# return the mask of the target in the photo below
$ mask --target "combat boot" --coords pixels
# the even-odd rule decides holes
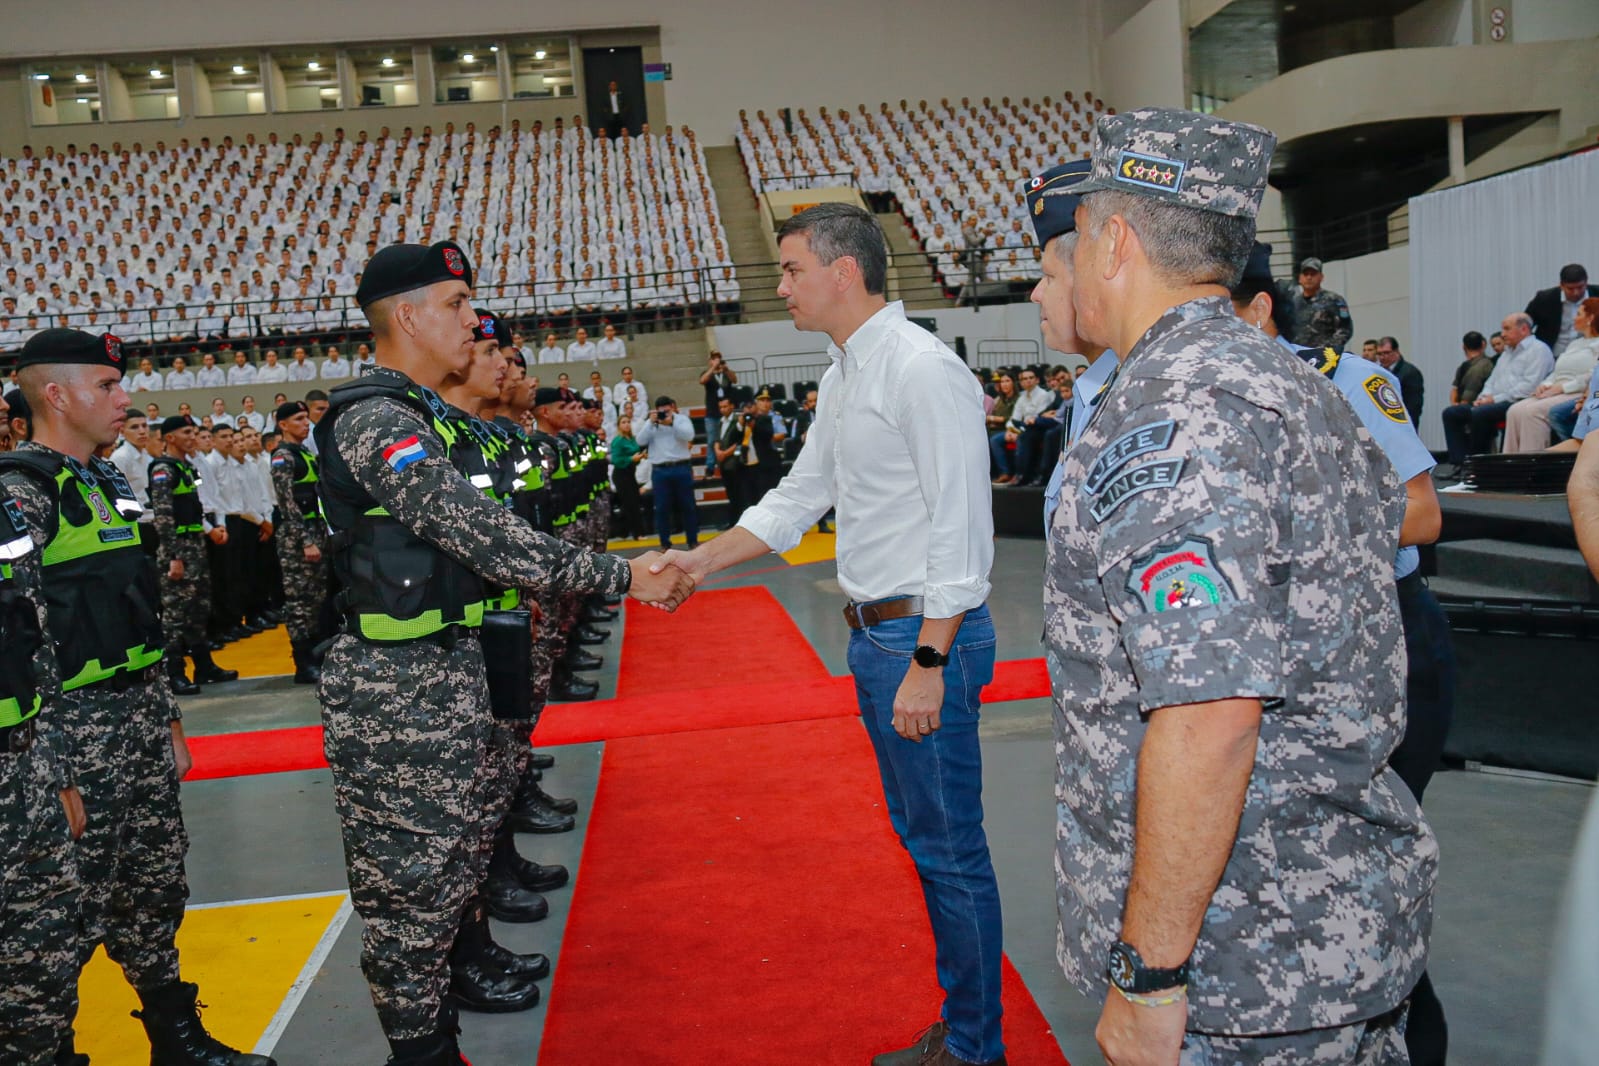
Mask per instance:
[[[195,682],[203,684],[237,681],[239,675],[237,670],[225,670],[216,665],[208,648],[203,650],[191,650],[190,654],[195,663]]]
[[[545,892],[563,887],[569,883],[570,875],[566,867],[558,864],[541,864],[525,858],[516,850],[513,832],[509,826],[503,824],[495,837],[493,855],[490,862],[503,862],[523,885],[536,892]]]
[[[400,1040],[389,1039],[392,1053],[385,1066],[471,1066],[460,1052],[457,1037],[458,1029],[431,1035],[426,1037]]]
[[[507,923],[522,924],[540,921],[547,917],[549,909],[547,900],[540,894],[527,888],[511,869],[503,865],[497,867],[491,862],[481,889],[485,906],[492,916]]]
[[[295,667],[293,683],[298,684],[313,684],[318,683],[321,677],[319,668],[312,658],[309,642],[305,641],[291,642],[292,657]]]
[[[538,986],[533,980],[508,974],[488,959],[479,946],[458,937],[448,957],[451,976],[450,991],[457,1004],[464,1009],[484,1013],[509,1013],[530,1009],[539,1003],[540,993]]]
[[[199,685],[188,678],[181,648],[168,649],[165,659],[170,691],[175,695],[188,696],[199,694],[201,690]]]
[[[530,765],[533,769],[540,770],[549,769],[555,765],[555,757],[551,754],[543,752],[532,752],[530,759]]]
[[[558,669],[552,679],[548,698],[552,702],[577,702],[593,700],[596,696],[599,688],[598,684],[579,677],[563,667]]]
[[[569,649],[563,660],[567,668],[572,671],[599,669],[603,665],[604,661],[603,657],[585,652],[579,645],[574,643]]]
[[[601,623],[613,621],[617,618],[618,612],[605,607],[603,601],[596,596],[586,600],[581,620],[588,623]]]
[[[575,828],[575,818],[571,815],[556,810],[544,801],[549,798],[535,786],[524,787],[519,790],[506,817],[506,822],[514,831],[536,834],[554,834],[568,832]]]
[[[584,645],[595,645],[603,643],[610,637],[609,631],[600,630],[585,624],[580,624],[572,631],[571,640],[577,644]]]
[[[173,982],[148,991],[138,990],[143,1009],[130,1013],[143,1024],[151,1045],[151,1066],[276,1066],[275,1060],[268,1057],[237,1051],[216,1040],[205,1029],[199,1017],[198,986],[188,982]]]
[[[494,941],[485,909],[474,904],[468,907],[458,934],[457,944],[463,946],[463,950],[477,951],[489,965],[496,967],[508,975],[529,980],[538,980],[548,976],[551,969],[550,959],[542,953],[518,953]]]
[[[542,779],[542,772],[530,770],[526,778],[520,783],[515,802],[519,802],[524,793],[529,794],[533,800],[559,813],[571,815],[578,812],[578,802],[571,798],[556,798],[544,791],[539,783]]]

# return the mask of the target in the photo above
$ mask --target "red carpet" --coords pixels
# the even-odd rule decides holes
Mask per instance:
[[[914,869],[889,828],[869,741],[855,720],[831,719],[608,742],[543,1039],[540,1066],[593,1066],[600,1063],[836,1063],[860,1066],[873,1054],[902,1045],[936,1017],[941,995],[936,985],[930,931]],[[1064,1062],[1042,1015],[1007,961],[1004,991],[1009,1061],[1018,1065]]]
[[[190,781],[321,768],[327,766],[323,752],[323,730],[321,726],[304,727],[187,737],[194,766],[185,781]]]

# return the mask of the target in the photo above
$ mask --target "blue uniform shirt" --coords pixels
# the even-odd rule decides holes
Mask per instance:
[[[1361,423],[1373,437],[1394,468],[1402,483],[1436,466],[1436,461],[1420,439],[1402,403],[1397,379],[1381,366],[1349,353],[1343,353],[1329,379],[1346,397]],[[1419,550],[1413,545],[1398,548],[1395,561],[1395,579],[1404,578],[1419,569]],[[1298,357],[1303,350],[1279,337],[1278,343]]]
[[[1584,440],[1586,435],[1599,424],[1599,368],[1597,366],[1590,379],[1586,396],[1582,402],[1572,434],[1573,438],[1579,441]]]
[[[1107,350],[1074,382],[1073,397],[1064,444],[1068,445],[1082,433],[1094,408],[1101,398],[1101,391],[1119,367],[1119,360],[1114,352]],[[1046,533],[1052,516],[1060,499],[1064,467],[1058,455],[1045,492],[1044,517]]]

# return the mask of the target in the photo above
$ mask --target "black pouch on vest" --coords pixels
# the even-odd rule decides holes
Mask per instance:
[[[491,711],[494,718],[504,720],[526,720],[532,717],[531,654],[531,612],[526,609],[485,611],[479,635],[486,665]]]

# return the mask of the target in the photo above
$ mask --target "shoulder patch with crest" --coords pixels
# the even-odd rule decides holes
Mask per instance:
[[[1385,416],[1398,423],[1409,422],[1408,415],[1396,390],[1382,375],[1372,374],[1363,383],[1363,388],[1372,401]]]
[[[1160,613],[1181,608],[1216,606],[1236,602],[1237,598],[1229,582],[1217,567],[1213,546],[1207,538],[1190,536],[1173,545],[1160,546],[1133,562],[1125,586],[1146,612]]]

